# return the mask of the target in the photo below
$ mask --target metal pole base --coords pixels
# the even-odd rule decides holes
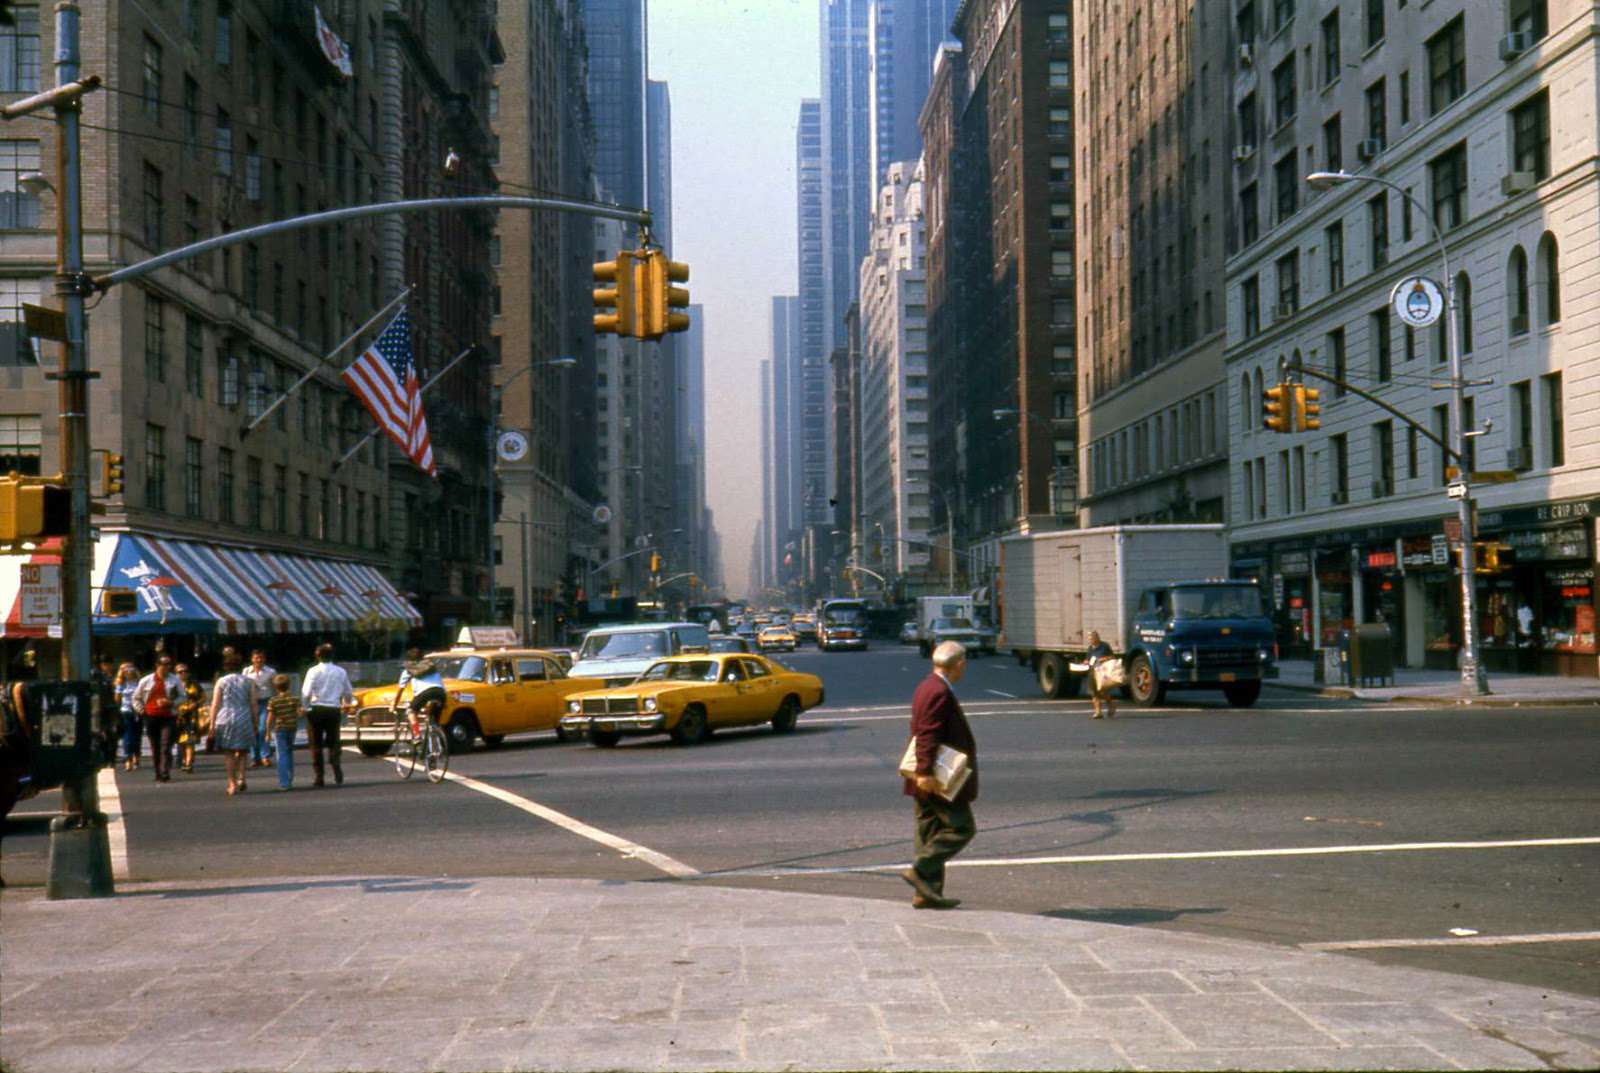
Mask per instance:
[[[115,894],[105,813],[95,812],[59,816],[51,820],[48,878],[46,896],[52,900],[111,896]]]

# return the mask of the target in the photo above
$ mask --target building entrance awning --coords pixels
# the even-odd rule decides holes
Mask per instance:
[[[95,587],[93,633],[104,636],[161,633],[246,634],[344,632],[371,613],[411,628],[422,624],[422,617],[375,566],[353,561],[133,533],[106,533],[96,543],[90,583]],[[50,608],[59,606],[59,545],[46,545],[32,556],[0,557],[0,636],[44,637],[60,613]],[[132,614],[110,616],[100,613],[102,595],[106,589],[133,591],[138,609]]]

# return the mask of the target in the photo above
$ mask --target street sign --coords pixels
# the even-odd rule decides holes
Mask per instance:
[[[529,443],[527,437],[519,431],[509,430],[500,434],[496,443],[497,454],[501,461],[512,463],[519,462],[528,455]]]
[[[1403,323],[1413,328],[1425,327],[1435,323],[1444,312],[1444,297],[1437,283],[1425,276],[1417,275],[1400,280],[1392,290],[1390,300],[1396,315]]]
[[[1518,478],[1517,472],[1512,470],[1496,470],[1492,471],[1471,471],[1470,478],[1473,484],[1487,484],[1510,483],[1515,482]]]
[[[65,315],[62,311],[24,302],[22,306],[26,330],[30,336],[65,343],[67,339]]]
[[[1467,494],[1467,484],[1457,481],[1450,483],[1447,487],[1447,494],[1449,498],[1456,499],[1464,498]]]
[[[20,565],[20,625],[32,627],[58,625],[61,619],[60,565],[56,564],[34,563],[25,563]]]
[[[1449,566],[1449,539],[1443,534],[1434,534],[1431,539],[1431,554],[1432,564],[1436,566]]]

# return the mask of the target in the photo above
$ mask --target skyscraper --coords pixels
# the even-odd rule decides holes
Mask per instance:
[[[947,37],[960,0],[870,0],[867,35],[870,43],[868,96],[869,148],[870,158],[869,195],[886,181],[889,167],[896,161],[916,161],[922,146],[917,119],[929,90],[934,56]]]
[[[645,143],[647,56],[646,0],[584,0],[589,49],[588,82],[596,138],[595,173],[612,199],[623,205],[640,206],[646,202]]]
[[[823,178],[821,194],[823,281],[821,316],[825,334],[818,349],[819,357],[846,341],[843,316],[854,298],[857,270],[868,243],[872,189],[869,143],[869,89],[868,0],[821,0],[821,98],[818,103],[820,160]],[[806,123],[803,103],[802,129]]]
[[[823,108],[817,99],[802,101],[796,135],[799,308],[799,352],[791,357],[798,372],[799,512],[791,524],[825,526],[833,521],[828,504],[831,473],[829,442],[829,375],[826,357],[834,344],[827,328],[828,249],[826,236],[835,221],[830,219],[826,191]],[[849,302],[839,306],[841,315]]]

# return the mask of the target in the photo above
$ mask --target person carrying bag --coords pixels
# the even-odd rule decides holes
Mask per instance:
[[[1116,704],[1114,691],[1125,684],[1125,673],[1122,660],[1114,655],[1109,645],[1105,643],[1096,631],[1089,631],[1086,637],[1089,646],[1086,655],[1086,660],[1089,666],[1089,681],[1094,719],[1115,718]]]

